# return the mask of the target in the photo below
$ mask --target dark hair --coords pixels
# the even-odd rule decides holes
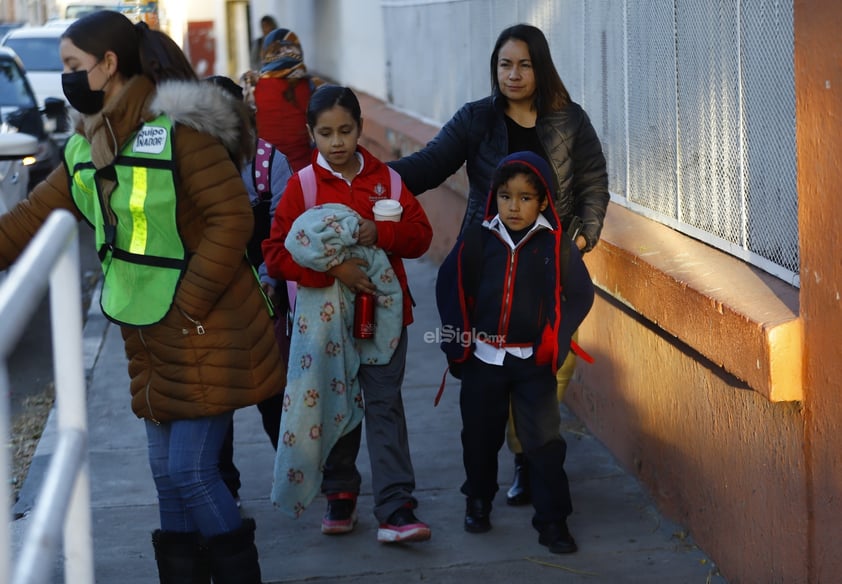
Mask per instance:
[[[319,87],[311,96],[308,105],[306,115],[307,124],[313,129],[316,125],[318,116],[322,113],[336,106],[345,108],[360,127],[362,122],[360,103],[351,88],[335,85],[326,84]]]
[[[255,156],[257,137],[255,133],[255,126],[253,113],[243,99],[243,88],[227,76],[216,75],[206,77],[201,81],[213,85],[226,99],[230,100],[233,112],[239,120],[239,139],[235,149],[226,144],[229,150],[229,154],[240,171]]]
[[[264,15],[260,20],[261,25],[262,24],[266,24],[271,25],[273,29],[278,28],[277,22],[275,18],[270,15]]]
[[[539,175],[528,165],[524,163],[514,162],[497,168],[492,176],[491,191],[495,197],[498,189],[516,175],[524,175],[531,186],[534,187],[538,195],[539,203],[544,201],[548,195],[547,187]]]
[[[106,52],[111,51],[117,55],[117,70],[119,74],[127,78],[143,73],[140,60],[138,38],[133,23],[124,15],[115,11],[103,10],[94,12],[82,17],[71,24],[60,37],[69,39],[76,47],[100,60],[104,58]]]
[[[503,97],[499,87],[497,72],[498,57],[501,47],[508,41],[513,39],[524,42],[527,46],[532,64],[536,85],[535,108],[539,115],[559,110],[569,104],[571,99],[555,67],[547,40],[543,32],[539,28],[526,24],[517,24],[504,29],[498,37],[491,55],[490,66],[492,89],[492,93],[497,96]]]
[[[150,77],[157,83],[167,80],[199,80],[190,62],[175,41],[161,31],[149,29],[146,23],[141,22],[135,25],[138,34],[141,63],[144,73]]]
[[[223,89],[228,95],[236,100],[241,101],[243,100],[243,88],[232,79],[228,77],[220,75],[214,75],[205,78],[204,80]]]
[[[163,32],[152,30],[144,23],[133,24],[124,14],[108,10],[101,10],[89,14],[72,23],[61,36],[68,39],[81,50],[92,55],[101,60],[109,50],[117,56],[117,71],[121,76],[128,78],[141,74],[146,74],[156,83],[168,79],[197,80],[195,72],[184,54],[175,42]]]

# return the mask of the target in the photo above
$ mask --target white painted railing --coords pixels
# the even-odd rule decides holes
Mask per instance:
[[[90,584],[94,583],[87,441],[86,394],[82,342],[82,311],[77,222],[68,211],[56,211],[50,216],[0,285],[0,427],[4,447],[0,448],[0,497],[4,510],[0,538],[0,584],[33,584],[50,582],[54,574],[56,557],[63,551],[65,583]],[[56,404],[58,427],[57,444],[30,519],[24,540],[13,563],[10,532],[9,451],[5,446],[9,432],[9,378],[7,360],[39,304],[49,285]]]

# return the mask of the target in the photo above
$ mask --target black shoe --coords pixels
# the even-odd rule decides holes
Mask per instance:
[[[464,530],[470,533],[484,533],[490,531],[492,527],[490,520],[490,514],[492,506],[490,501],[481,498],[467,497],[466,512],[464,522]]]
[[[327,496],[328,501],[327,508],[321,524],[321,531],[323,534],[332,535],[348,533],[352,531],[357,522],[356,501],[358,496],[354,493],[336,493]]]
[[[513,481],[511,486],[507,493],[507,504],[513,506],[521,506],[531,504],[531,498],[527,464],[523,454],[515,454],[515,469]]]
[[[566,521],[548,524],[540,530],[539,543],[548,547],[551,553],[560,554],[567,554],[576,552],[578,549],[577,545],[567,526]]]

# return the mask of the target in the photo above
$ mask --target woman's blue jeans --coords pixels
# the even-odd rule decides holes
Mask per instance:
[[[197,532],[206,537],[210,537],[238,529],[243,522],[233,497],[223,482],[219,470],[219,455],[222,443],[233,416],[233,411],[216,416],[182,420],[158,424],[146,419],[146,426],[150,466],[158,494],[161,530],[176,532]]]

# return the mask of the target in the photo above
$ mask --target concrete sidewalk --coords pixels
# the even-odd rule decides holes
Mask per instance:
[[[415,322],[409,329],[409,352],[403,389],[420,504],[417,515],[432,526],[432,540],[424,543],[390,546],[376,543],[377,523],[373,516],[367,452],[364,445],[358,461],[363,478],[358,525],[353,534],[326,537],[318,530],[326,502],[319,496],[299,520],[292,520],[273,508],[269,500],[274,454],[254,406],[235,414],[235,460],[242,474],[243,514],[256,518],[258,549],[265,583],[307,582],[382,583],[430,582],[448,584],[528,582],[532,584],[567,582],[700,584],[723,581],[712,562],[695,546],[681,527],[661,517],[635,479],[617,465],[609,452],[562,406],[563,428],[568,445],[567,467],[575,511],[568,522],[581,551],[569,556],[553,555],[537,543],[537,534],[530,525],[531,507],[512,508],[505,505],[505,491],[511,478],[512,455],[504,448],[500,456],[500,490],[492,516],[493,530],[487,534],[471,535],[462,530],[464,499],[458,489],[464,477],[461,460],[458,382],[451,377],[438,408],[432,405],[446,363],[437,345],[424,343],[424,332],[434,331],[438,323],[434,297],[436,265],[424,259],[406,262],[410,284],[416,303]],[[155,491],[148,467],[144,426],[130,411],[125,357],[119,329],[101,317],[96,298],[85,328],[85,356],[89,379],[90,464],[96,582],[128,584],[158,582],[150,534],[159,524]],[[51,415],[15,512],[24,516],[12,523],[15,546],[21,541],[54,441],[54,419]]]

